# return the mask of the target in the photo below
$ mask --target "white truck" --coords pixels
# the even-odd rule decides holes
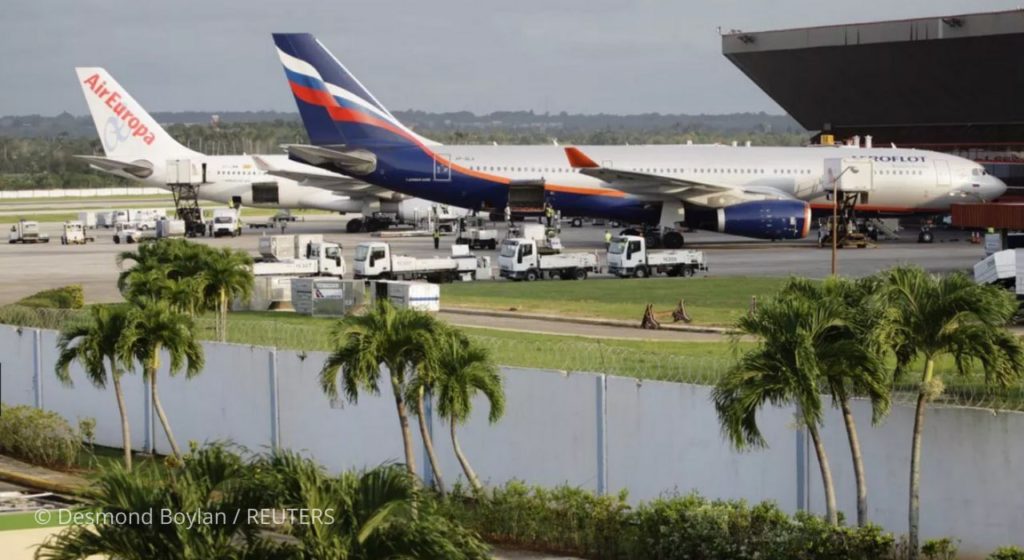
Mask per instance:
[[[115,227],[119,224],[133,224],[138,231],[148,231],[156,228],[156,221],[163,217],[166,217],[166,211],[162,209],[154,209],[130,209],[116,210],[112,211],[112,220]]]
[[[539,244],[536,239],[510,238],[502,242],[498,260],[501,277],[516,280],[534,281],[539,279],[560,277],[565,280],[573,279],[580,280],[587,278],[589,273],[598,271],[598,259],[596,254],[583,252],[562,253],[560,250],[549,245]]]
[[[698,271],[708,269],[703,251],[683,249],[648,250],[645,238],[638,236],[620,236],[612,240],[608,249],[607,260],[608,272],[619,277],[631,277],[644,278],[660,272],[672,277],[681,276],[692,276]]]
[[[238,210],[233,208],[218,208],[213,210],[213,215],[210,227],[211,227],[210,234],[213,237],[219,237],[226,236],[235,237],[241,235],[241,224]]]
[[[339,244],[323,241],[322,235],[276,235],[261,237],[259,241],[260,258],[253,264],[253,271],[255,276],[332,276],[340,278],[344,276],[346,267]]]
[[[11,226],[9,236],[9,244],[21,243],[23,244],[30,243],[49,243],[49,235],[40,233],[39,223],[35,221],[21,220]]]
[[[94,238],[88,235],[86,231],[86,225],[81,221],[69,221],[64,223],[63,228],[63,232],[61,238],[61,245],[78,244],[85,244],[94,240]]]
[[[84,212],[79,212],[78,219],[82,224],[85,229],[94,229],[97,227],[97,223],[98,213],[90,211],[82,211]]]
[[[451,282],[457,280],[470,281],[487,274],[490,269],[490,258],[478,257],[470,254],[466,245],[452,245],[452,256],[423,258],[393,254],[389,243],[377,241],[359,243],[356,248],[354,270],[354,278],[359,279],[409,280],[422,279],[437,283]]]

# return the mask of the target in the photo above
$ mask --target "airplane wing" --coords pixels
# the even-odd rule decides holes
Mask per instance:
[[[792,195],[772,187],[722,184],[671,177],[656,174],[601,166],[576,147],[566,147],[565,151],[571,166],[579,170],[579,173],[599,179],[607,183],[613,188],[622,192],[639,196],[658,198],[674,198],[698,205],[719,208],[752,200],[783,199],[793,199]]]
[[[144,160],[139,160],[130,162],[113,159],[101,156],[83,155],[72,156],[88,163],[93,167],[103,171],[120,171],[141,178],[149,177],[153,172],[152,164]]]
[[[251,156],[257,168],[273,176],[285,178],[295,181],[301,185],[320,188],[347,195],[356,198],[370,196],[386,200],[404,200],[405,195],[376,186],[354,178],[308,166],[302,166],[302,169],[276,166],[270,162],[258,156]]]

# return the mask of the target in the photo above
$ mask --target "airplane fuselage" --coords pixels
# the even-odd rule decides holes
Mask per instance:
[[[582,146],[578,148],[603,167],[710,184],[772,189],[808,203],[812,209],[831,209],[829,161],[838,158],[863,158],[872,160],[872,190],[863,196],[857,207],[860,212],[886,214],[945,213],[953,202],[990,200],[1003,192],[1005,186],[985,174],[975,162],[947,154],[913,149],[837,147],[742,147],[711,145],[640,145],[636,146]],[[509,186],[542,184],[547,200],[565,215],[588,215],[647,222],[655,221],[665,196],[626,194],[607,182],[586,175],[569,166],[564,149],[558,146],[472,146],[446,145],[425,150],[418,146],[373,150],[378,158],[378,169],[364,179],[406,194],[473,208],[502,208],[508,199]]]

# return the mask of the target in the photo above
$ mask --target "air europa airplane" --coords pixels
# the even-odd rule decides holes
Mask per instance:
[[[567,216],[601,217],[654,227],[668,248],[683,245],[681,225],[762,239],[802,238],[808,233],[813,210],[832,210],[832,189],[840,191],[844,206],[862,213],[896,214],[945,212],[954,201],[990,200],[1005,192],[1005,185],[972,161],[946,154],[908,149],[849,146],[809,147],[742,147],[714,145],[556,146],[441,145],[422,137],[403,125],[311,34],[274,34],[273,38],[300,113],[313,145],[289,145],[291,159],[344,173],[373,184],[413,196],[479,210],[501,210],[507,207],[539,207],[547,202]]]
[[[75,68],[104,150],[104,155],[76,155],[99,170],[167,189],[167,161],[172,160],[188,160],[200,182],[198,193],[199,198],[235,205],[289,209],[316,209],[364,215],[349,220],[347,226],[349,232],[385,226],[388,221],[413,221],[432,212],[431,202],[413,198],[342,175],[292,161],[284,154],[259,156],[243,155],[208,156],[194,151],[175,141],[115,79],[102,68]]]

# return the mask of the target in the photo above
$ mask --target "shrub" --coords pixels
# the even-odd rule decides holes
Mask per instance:
[[[579,489],[564,487],[548,490],[513,482],[478,495],[468,496],[456,489],[445,503],[450,516],[495,542],[595,559],[650,559],[666,560],[699,558],[703,560],[871,560],[891,558],[895,547],[893,537],[876,526],[859,527],[832,527],[818,517],[808,514],[788,515],[771,502],[751,506],[742,501],[711,501],[696,495],[663,498],[630,509],[625,494],[600,497]]]
[[[926,540],[922,547],[921,552],[924,557],[929,560],[956,560],[958,548],[954,541],[948,537],[946,538]]]
[[[73,285],[60,288],[42,291],[27,297],[17,302],[17,305],[29,307],[63,309],[81,309],[84,305],[84,293],[81,285]]]
[[[0,403],[0,452],[31,463],[47,467],[68,468],[75,464],[82,446],[80,435],[72,429],[66,420],[56,413],[27,406],[8,406]]]
[[[1001,547],[988,556],[988,560],[1024,560],[1024,549],[1014,546],[1010,546],[1008,547]]]

